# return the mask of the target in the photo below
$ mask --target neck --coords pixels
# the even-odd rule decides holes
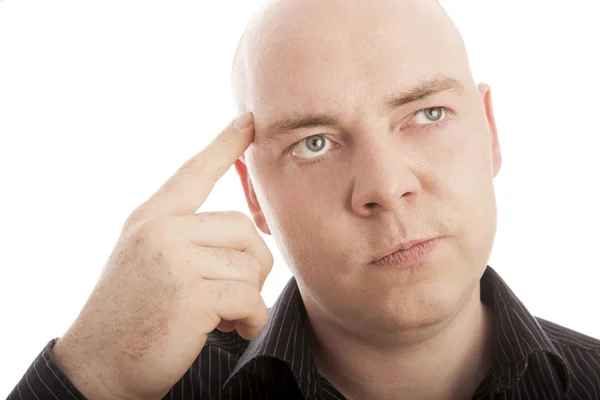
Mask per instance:
[[[385,340],[374,339],[374,332],[350,332],[323,314],[320,308],[310,300],[305,302],[308,314],[307,329],[312,352],[318,371],[348,399],[398,399],[398,392],[403,400],[417,399],[422,400],[434,399],[441,400],[471,399],[491,365],[493,340],[493,311],[480,301],[480,288],[478,284],[476,289],[458,313],[445,322],[443,327],[429,327],[420,334],[410,333],[410,338],[389,338]]]

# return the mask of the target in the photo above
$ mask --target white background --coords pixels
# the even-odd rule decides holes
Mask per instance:
[[[40,1],[0,0],[0,397],[11,390],[48,340],[61,335],[75,318],[91,290],[117,238],[126,216],[158,188],[183,162],[198,151],[234,117],[229,83],[231,62],[238,39],[260,1],[156,1],[152,0]],[[490,263],[534,314],[595,337],[600,337],[598,278],[600,262],[597,254],[600,222],[600,132],[598,115],[600,86],[598,2],[594,0],[568,2],[465,0],[443,2],[465,37],[476,79],[491,84],[504,162],[496,183],[500,222]],[[232,168],[219,183],[202,210],[248,210],[235,172]],[[262,293],[270,306],[290,276],[270,237],[265,237],[277,261]]]

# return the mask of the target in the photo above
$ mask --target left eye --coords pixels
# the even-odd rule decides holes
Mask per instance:
[[[413,117],[416,124],[421,125],[425,125],[434,123],[438,122],[442,120],[446,117],[447,113],[446,109],[443,107],[435,107],[431,108],[427,108],[419,111]]]
[[[297,143],[294,147],[291,153],[294,156],[303,159],[311,159],[316,158],[324,154],[331,148],[332,144],[325,136],[321,135],[315,135],[306,138]]]

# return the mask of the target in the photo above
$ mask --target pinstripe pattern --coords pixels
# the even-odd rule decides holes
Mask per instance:
[[[344,398],[333,386],[318,374],[309,350],[302,321],[306,313],[295,280],[291,278],[271,311],[268,323],[255,340],[247,341],[235,333],[212,332],[199,356],[189,370],[163,399],[204,399],[213,400],[254,399],[258,400],[279,399],[316,399],[331,400]],[[545,320],[531,315],[498,274],[489,265],[481,280],[481,299],[495,310],[495,344],[493,365],[473,396],[474,400],[500,399],[506,400],[537,399],[541,400],[566,399],[600,400],[600,341]],[[52,357],[53,339],[47,344],[9,396],[9,400],[56,399],[85,399],[58,368]]]

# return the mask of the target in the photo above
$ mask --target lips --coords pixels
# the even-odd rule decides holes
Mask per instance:
[[[436,246],[440,238],[423,239],[404,242],[396,246],[395,249],[383,256],[373,261],[373,264],[382,267],[390,267],[396,269],[405,269],[423,263],[428,259],[429,255]]]
[[[397,245],[391,250],[380,256],[374,261],[376,261],[380,260],[398,251],[403,250],[407,250],[412,247],[418,244],[424,243],[434,239],[436,238],[428,238],[426,239],[418,239],[406,242],[401,243]]]
[[[412,268],[413,266],[422,265],[426,262],[439,240],[439,238],[429,239],[424,241],[420,240],[404,243],[400,247],[404,247],[405,249],[396,250],[396,251],[388,255],[373,262],[373,264],[379,267],[398,269],[402,270]]]

